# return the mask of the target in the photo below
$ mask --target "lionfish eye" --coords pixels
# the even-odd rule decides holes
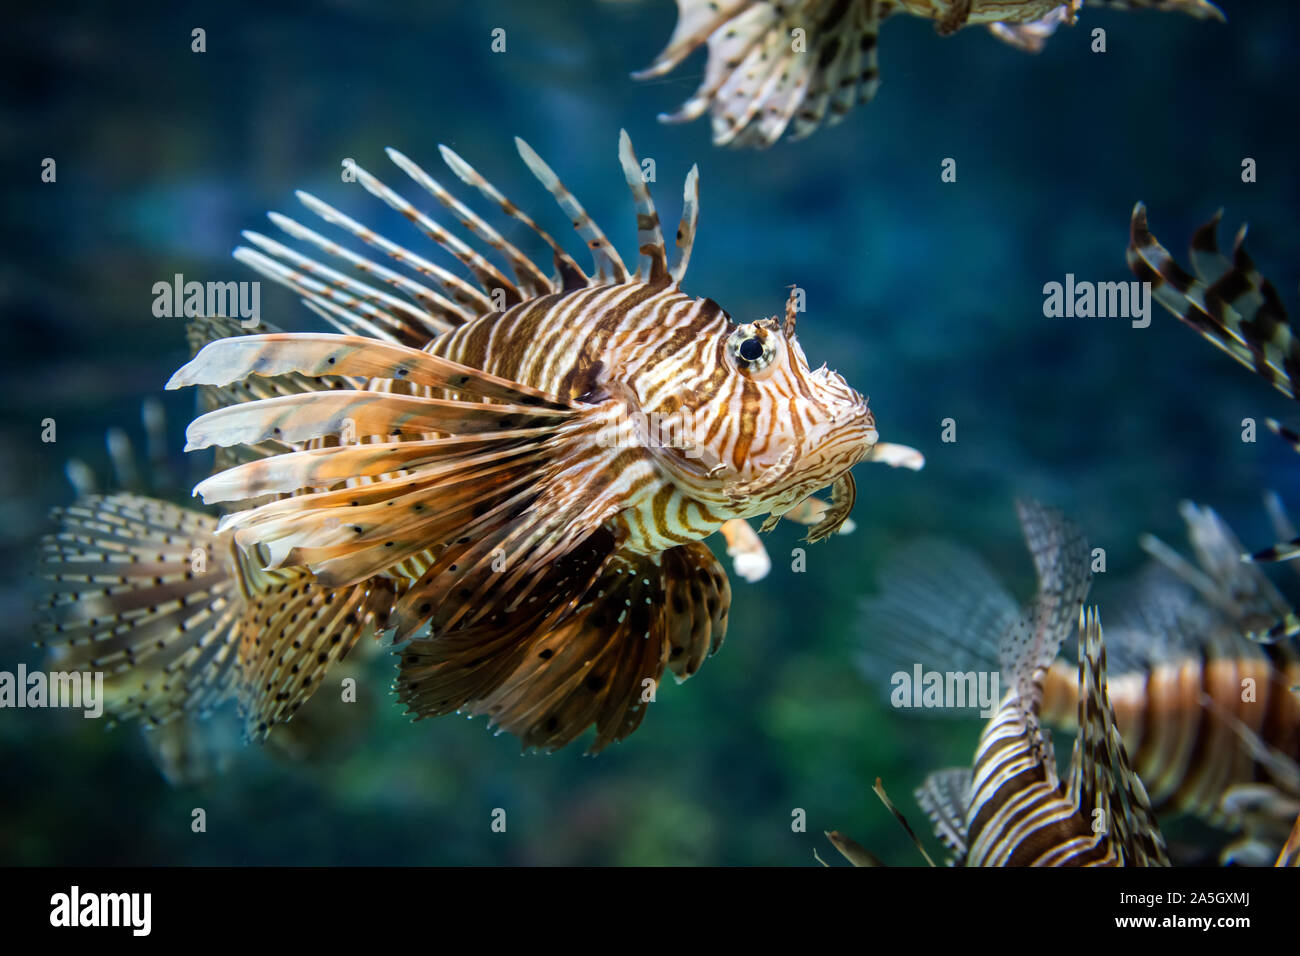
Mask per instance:
[[[735,363],[740,370],[753,373],[760,371],[771,363],[775,354],[775,345],[769,337],[760,335],[752,326],[742,326],[733,332],[728,342],[728,348]]]

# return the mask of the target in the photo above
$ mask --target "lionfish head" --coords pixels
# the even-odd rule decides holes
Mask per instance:
[[[784,317],[766,318],[743,324],[729,322],[715,341],[717,367],[725,371],[721,387],[696,396],[693,406],[693,444],[688,450],[707,473],[713,499],[738,518],[783,511],[837,480],[867,455],[879,436],[866,400],[837,373],[824,367],[813,371],[794,333],[795,301],[793,294]]]

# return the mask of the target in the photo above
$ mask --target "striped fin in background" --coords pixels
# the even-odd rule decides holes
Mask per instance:
[[[1231,260],[1219,251],[1216,235],[1222,211],[1195,232],[1191,242],[1190,256],[1195,275],[1180,266],[1149,230],[1146,208],[1139,201],[1132,212],[1127,262],[1138,279],[1151,283],[1154,297],[1169,311],[1204,337],[1288,397],[1296,400],[1295,377],[1300,367],[1300,344],[1275,287],[1261,276],[1244,247],[1245,225],[1236,234]],[[1300,616],[1290,612],[1253,636],[1263,642],[1274,642],[1300,636]],[[1300,556],[1300,536],[1290,538],[1251,556],[1254,561],[1285,561]],[[1270,419],[1267,425],[1300,452],[1300,435]]]
[[[767,149],[788,133],[791,140],[803,139],[823,125],[835,125],[856,106],[871,102],[880,84],[877,50],[880,25],[898,12],[934,21],[940,35],[950,35],[966,25],[985,24],[998,39],[1029,52],[1037,52],[1061,23],[1074,24],[1080,0],[746,0],[677,0],[678,20],[667,45],[648,67],[632,75],[643,81],[666,76],[703,45],[708,50],[704,79],[694,93],[676,112],[659,116],[664,123],[690,122],[710,112],[714,145]],[[1145,9],[1180,12],[1199,18],[1224,18],[1209,0],[1088,0],[1087,6],[1132,10]]]
[[[1289,608],[1283,597],[1257,566],[1241,561],[1238,540],[1212,509],[1185,503],[1180,509],[1194,547],[1191,561],[1149,535],[1142,542],[1157,560],[1116,590],[1106,644],[1112,662],[1108,689],[1125,745],[1156,809],[1162,814],[1189,813],[1221,828],[1266,842],[1274,855],[1280,838],[1277,816],[1298,796],[1289,767],[1300,760],[1300,702],[1289,688],[1300,683],[1300,657],[1290,643],[1260,644],[1246,636]],[[1017,603],[982,559],[968,550],[943,541],[921,541],[905,547],[884,562],[878,593],[863,601],[859,626],[863,649],[858,662],[865,676],[887,695],[891,674],[920,665],[924,670],[975,672],[997,670],[997,640],[1019,612]],[[1046,725],[1072,732],[1077,728],[1077,673],[1074,665],[1058,657],[1046,672],[1041,713]],[[1240,813],[1234,796],[1245,786],[1270,791],[1269,812]],[[968,717],[973,710],[932,709],[907,712],[919,716]],[[1267,761],[1241,731],[1255,734],[1275,755]],[[1243,701],[1242,682],[1251,679],[1253,699]]]

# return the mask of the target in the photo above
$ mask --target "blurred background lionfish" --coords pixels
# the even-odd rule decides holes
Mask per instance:
[[[1289,609],[1287,601],[1256,565],[1240,561],[1240,542],[1212,510],[1187,503],[1181,509],[1195,556],[1194,564],[1151,535],[1141,542],[1156,560],[1116,589],[1105,640],[1110,659],[1108,695],[1118,731],[1155,811],[1162,816],[1190,815],[1237,835],[1221,856],[1228,863],[1272,863],[1300,807],[1300,701],[1290,690],[1300,679],[1300,657],[1288,643],[1262,644],[1247,636]],[[865,650],[860,664],[871,682],[888,689],[890,673],[913,670],[1009,672],[1001,645],[1025,614],[997,576],[975,553],[945,541],[921,541],[892,554],[880,579],[880,594],[863,602],[861,624]],[[1039,693],[1038,715],[1045,724],[1066,731],[1077,729],[1079,696],[1075,666],[1052,653],[1045,665]],[[930,809],[937,805],[936,792],[928,783],[921,801]],[[962,715],[962,710],[945,709],[926,712],[949,717]]]
[[[884,596],[867,603],[864,626],[872,647],[866,658],[875,673],[890,663],[911,672],[910,662],[932,650],[943,654],[924,663],[946,671],[961,670],[961,642],[943,645],[972,625],[987,631],[995,658],[978,662],[971,670],[1000,670],[1008,689],[981,735],[971,767],[944,770],[929,775],[915,795],[956,864],[966,866],[1168,866],[1164,840],[1142,780],[1135,771],[1108,689],[1106,651],[1097,610],[1082,608],[1091,581],[1091,554],[1082,533],[1058,512],[1033,502],[1020,502],[1017,509],[1038,577],[1038,594],[1023,611],[982,568],[954,565],[953,556],[932,552],[890,565],[891,582]],[[1076,721],[1074,749],[1067,778],[1058,777],[1056,756],[1043,721],[1051,722],[1050,695],[1059,695],[1066,683]],[[1080,635],[1076,681],[1055,658],[1077,625]],[[871,865],[873,857],[851,840],[834,831],[829,839],[852,862]],[[911,833],[878,784],[877,792]],[[933,593],[947,585],[957,593]]]
[[[854,106],[871,102],[880,84],[876,39],[882,22],[896,13],[934,20],[939,34],[948,35],[967,25],[986,24],[995,37],[1023,50],[1037,53],[1061,23],[1073,25],[1084,0],[793,0],[677,0],[680,16],[668,44],[650,67],[633,75],[640,80],[659,77],[673,70],[702,45],[708,45],[708,59],[704,80],[692,97],[673,114],[660,116],[664,122],[690,122],[710,111],[714,144],[766,148],[789,130],[792,139],[803,139],[824,123],[837,124]],[[1086,6],[1179,11],[1198,18],[1224,18],[1220,10],[1208,0],[1089,0]]]
[[[1171,313],[1292,400],[1297,400],[1295,381],[1300,368],[1300,346],[1278,292],[1271,282],[1261,275],[1245,248],[1247,228],[1243,225],[1236,234],[1230,259],[1220,251],[1216,237],[1222,210],[1193,234],[1188,251],[1194,273],[1184,269],[1150,232],[1145,205],[1136,203],[1131,219],[1127,261],[1138,279],[1151,283],[1154,297]],[[1277,649],[1295,659],[1294,640],[1300,632],[1300,619],[1291,608],[1285,608],[1266,621],[1255,620],[1249,633],[1252,638],[1265,643],[1282,642]],[[1274,497],[1270,508],[1280,543],[1240,559],[1255,562],[1288,561],[1300,556],[1300,537]],[[1281,858],[1300,866],[1300,814]],[[1300,452],[1300,434],[1270,418],[1267,425]],[[1300,736],[1300,720],[1293,706],[1289,727],[1293,740]],[[1294,664],[1290,672],[1292,694],[1300,693],[1300,677]],[[1295,759],[1300,747],[1288,752]]]
[[[766,557],[744,519],[767,514],[764,530],[786,515],[811,525],[807,540],[821,540],[845,526],[856,492],[849,469],[862,459],[920,468],[918,452],[880,442],[866,401],[832,370],[810,369],[795,336],[796,296],[783,315],[738,325],[714,302],[679,292],[693,246],[698,212],[698,173],[687,176],[677,262],[670,268],[656,210],[625,132],[618,153],[637,211],[639,266],[632,273],[571,192],[521,139],[519,155],[568,216],[594,258],[590,276],[539,226],[446,146],[442,157],[454,174],[549,247],[555,270],[551,276],[400,152],[389,158],[451,213],[467,235],[455,235],[357,166],[354,180],[401,214],[470,271],[472,282],[391,241],[307,193],[298,193],[306,208],[421,277],[395,272],[278,213],[270,219],[289,236],[340,260],[401,295],[361,282],[255,231],[235,257],[294,290],[340,334],[248,334],[234,319],[204,318],[189,327],[195,357],[168,386],[200,386],[205,413],[189,425],[187,450],[217,446],[216,470],[195,492],[227,510],[223,519],[137,495],[90,497],[60,513],[62,529],[45,544],[50,633],[63,663],[112,671],[117,713],[161,723],[202,715],[233,696],[255,740],[292,717],[363,635],[393,629],[402,648],[397,694],[417,718],[459,711],[482,715],[537,749],[558,749],[595,724],[594,752],[636,730],[665,668],[684,681],[722,644],[731,599],[726,574],[701,539],[720,530],[749,578],[762,576]],[[472,236],[502,257],[513,279],[465,241]],[[646,419],[685,425],[668,438],[647,432]],[[830,503],[809,500],[830,483]]]

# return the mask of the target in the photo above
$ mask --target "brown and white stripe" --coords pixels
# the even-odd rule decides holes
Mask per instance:
[[[235,400],[190,424],[189,448],[255,446],[269,453],[215,475],[197,487],[205,500],[232,508],[220,531],[276,568],[306,567],[324,587],[351,587],[381,577],[395,582],[391,622],[398,636],[420,638],[404,662],[400,693],[419,717],[461,708],[487,715],[534,746],[562,746],[595,721],[598,748],[631,732],[645,710],[633,698],[666,667],[687,677],[721,641],[729,595],[724,575],[700,540],[733,520],[785,513],[830,483],[833,501],[808,536],[819,540],[846,522],[854,497],[849,467],[870,456],[877,435],[864,399],[833,371],[810,369],[795,336],[795,297],[780,316],[738,325],[714,301],[681,292],[698,216],[698,174],[687,176],[676,263],[670,267],[659,218],[626,133],[621,135],[618,158],[638,216],[638,265],[632,272],[572,193],[527,145],[517,140],[520,156],[566,213],[594,258],[590,276],[547,233],[452,151],[442,150],[451,172],[546,244],[555,266],[549,275],[414,162],[390,150],[391,159],[462,226],[462,237],[358,167],[355,180],[453,257],[471,278],[462,278],[311,196],[299,195],[309,210],[394,262],[383,266],[284,216],[272,218],[286,233],[362,273],[356,278],[254,233],[238,258],[297,292],[342,334],[247,335],[213,342],[174,377],[169,387],[199,385]],[[245,400],[236,387],[252,377],[330,379],[331,388]],[[919,456],[897,447],[879,460],[920,466]],[[684,425],[682,441],[661,441],[646,431]],[[504,261],[510,276],[469,243],[482,242]]]
[[[795,140],[804,138],[824,124],[837,124],[855,106],[871,102],[880,84],[876,42],[881,24],[895,12],[932,20],[941,34],[950,34],[969,24],[986,24],[996,37],[1028,51],[1036,51],[1061,22],[1072,23],[1081,0],[716,0],[678,0],[678,22],[665,48],[648,68],[632,75],[640,80],[661,77],[672,71],[700,46],[707,46],[708,56],[703,83],[676,112],[659,117],[664,122],[689,122],[710,112],[714,144],[766,148],[788,133]],[[1088,6],[1179,11],[1199,18],[1223,16],[1209,0],[1089,0]]]

